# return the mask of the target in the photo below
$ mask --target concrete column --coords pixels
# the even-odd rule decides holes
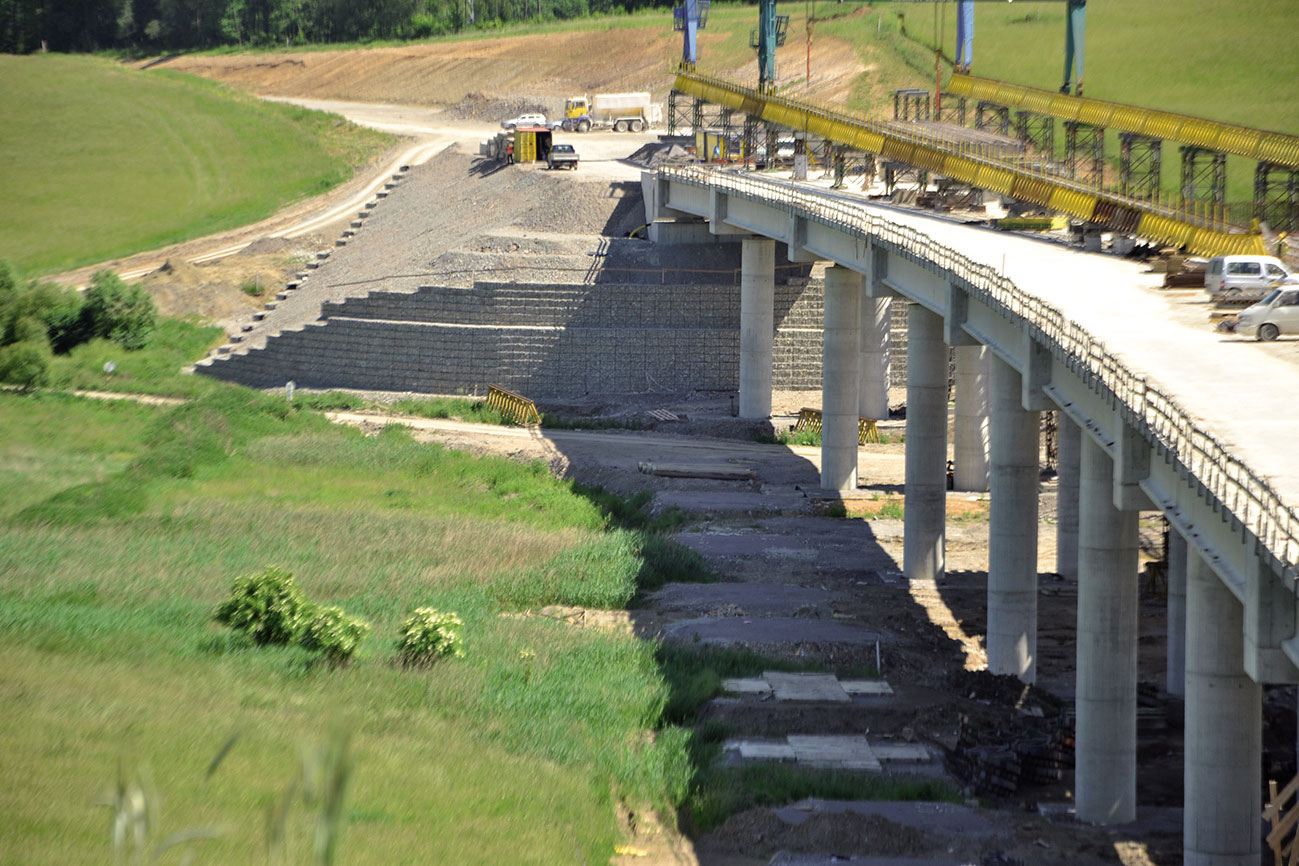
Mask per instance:
[[[1262,691],[1243,671],[1243,606],[1193,550],[1187,557],[1184,813],[1184,866],[1256,866],[1260,861]]]
[[[1037,582],[1039,415],[1022,408],[1021,377],[1018,371],[996,357],[991,361],[991,455],[987,638],[988,669],[993,673],[1015,675],[1028,684],[1035,681],[1038,586]]]
[[[954,489],[960,491],[974,491],[981,492],[989,490],[990,457],[990,364],[993,357],[991,351],[983,346],[962,346],[955,349],[954,476]]]
[[[1120,511],[1113,506],[1113,463],[1108,454],[1087,435],[1082,441],[1080,468],[1075,784],[1077,819],[1096,824],[1122,824],[1135,819],[1136,775],[1136,710],[1138,611],[1138,511]]]
[[[742,243],[740,339],[739,417],[766,420],[771,416],[772,394],[774,328],[774,241],[763,238],[745,238]]]
[[[862,302],[858,412],[861,417],[878,420],[886,420],[889,416],[889,390],[891,379],[890,337],[892,314],[892,300],[888,298],[864,298]]]
[[[1188,550],[1186,541],[1177,531],[1170,530],[1168,538],[1167,565],[1167,645],[1166,690],[1170,695],[1185,696],[1187,562]]]
[[[1062,411],[1058,415],[1057,446],[1057,541],[1056,572],[1066,578],[1076,580],[1078,575],[1079,464],[1081,447],[1081,428]]]
[[[904,536],[903,569],[910,580],[933,580],[941,577],[945,569],[946,441],[947,423],[947,348],[942,339],[942,319],[919,304],[911,304],[908,311],[907,388]]]
[[[859,357],[863,275],[844,267],[836,265],[827,268],[825,276],[823,361],[821,475],[821,488],[829,490],[855,490],[857,486],[858,442]]]

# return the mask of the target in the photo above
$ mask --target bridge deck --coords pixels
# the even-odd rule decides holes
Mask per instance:
[[[878,217],[909,226],[979,262],[1003,271],[1015,284],[1053,304],[1101,340],[1134,371],[1146,374],[1234,453],[1273,484],[1276,491],[1291,508],[1299,507],[1299,342],[1289,340],[1264,346],[1250,339],[1212,331],[1209,326],[1204,293],[1158,289],[1160,278],[1140,263],[1067,249],[1058,243],[961,224],[951,220],[870,202],[853,193],[816,189],[822,194],[865,204]],[[815,185],[790,183],[808,193]]]

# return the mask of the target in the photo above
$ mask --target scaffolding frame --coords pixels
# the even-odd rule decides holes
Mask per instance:
[[[1137,133],[1123,132],[1119,134],[1120,146],[1120,184],[1122,194],[1130,197],[1153,200],[1158,197],[1161,188],[1163,140]]]
[[[1104,142],[1105,128],[1078,121],[1065,121],[1065,168],[1069,178],[1102,189],[1104,182]]]
[[[1016,136],[1027,145],[1035,149],[1049,161],[1055,161],[1055,118],[1034,112],[1021,110],[1015,112],[1015,128]]]
[[[743,166],[747,170],[756,163],[755,150],[756,127],[757,123],[755,116],[746,114],[743,123],[743,137],[742,141],[743,155]]]
[[[981,130],[995,129],[1000,135],[1008,135],[1011,123],[1009,107],[992,102],[981,100],[976,105],[975,128]]]
[[[1268,225],[1272,231],[1292,233],[1299,229],[1299,171],[1283,166],[1260,161],[1256,167],[1254,187],[1254,218]]]
[[[894,120],[907,121],[927,121],[931,119],[931,96],[928,90],[919,88],[901,88],[894,91]]]
[[[1225,208],[1226,189],[1226,153],[1189,145],[1179,147],[1181,158],[1180,189],[1180,200],[1183,207],[1193,207],[1200,205],[1219,213]]]
[[[965,126],[967,121],[967,97],[944,93],[935,113],[935,120],[942,122],[949,122],[961,126]]]
[[[667,131],[669,135],[676,135],[679,117],[678,119],[679,110],[678,103],[679,98],[682,94],[678,91],[674,89],[669,92],[668,98],[667,127]]]

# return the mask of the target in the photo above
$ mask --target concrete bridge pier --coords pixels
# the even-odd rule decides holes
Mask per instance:
[[[892,299],[887,297],[877,298],[866,292],[862,300],[858,410],[861,417],[877,420],[886,420],[889,416],[889,391],[891,380],[890,334],[892,313]]]
[[[1184,795],[1184,866],[1256,866],[1260,861],[1261,840],[1259,829],[1261,809],[1262,688],[1245,673],[1242,649],[1244,607],[1196,551],[1189,551],[1186,573],[1186,675]]]
[[[1076,814],[1080,821],[1098,824],[1122,824],[1136,819],[1136,711],[1138,612],[1138,512],[1115,508],[1113,489],[1114,474],[1112,457],[1088,435],[1082,438],[1080,473],[1076,694],[1075,781]]]
[[[945,572],[946,447],[947,419],[947,347],[943,341],[943,318],[919,304],[914,302],[908,309],[906,444],[905,455],[905,492],[903,569],[909,580],[936,580]]]
[[[993,673],[1014,675],[1029,684],[1035,681],[1038,588],[1037,583],[1039,414],[1023,409],[1021,374],[1007,363],[994,357],[991,363],[992,444],[991,455],[987,638],[988,669]]]
[[[991,352],[985,345],[959,346],[955,349],[955,404],[953,436],[954,440],[954,490],[984,492],[989,490],[990,456],[990,422],[989,401]]]
[[[1056,572],[1067,579],[1077,580],[1078,575],[1079,476],[1079,465],[1081,450],[1081,428],[1063,411],[1058,416],[1057,445],[1057,535]]]
[[[1177,531],[1170,531],[1168,537],[1167,562],[1167,638],[1166,689],[1169,694],[1180,697],[1185,695],[1187,573],[1188,547],[1184,538]]]
[[[773,370],[775,253],[773,239],[747,237],[742,240],[741,277],[739,407],[739,416],[746,419],[767,420],[771,416]]]
[[[856,489],[859,442],[858,422],[859,380],[863,278],[859,272],[836,265],[827,268],[825,276],[823,360],[821,474],[821,489],[845,491]]]

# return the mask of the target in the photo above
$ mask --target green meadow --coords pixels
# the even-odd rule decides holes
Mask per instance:
[[[190,76],[132,69],[101,58],[53,55],[0,56],[0,115],[5,118],[6,133],[0,137],[0,189],[5,189],[5,207],[0,213],[0,254],[31,274],[55,272],[255,222],[289,202],[323,192],[348,178],[389,143],[389,136],[357,127],[331,115],[273,103]]]

